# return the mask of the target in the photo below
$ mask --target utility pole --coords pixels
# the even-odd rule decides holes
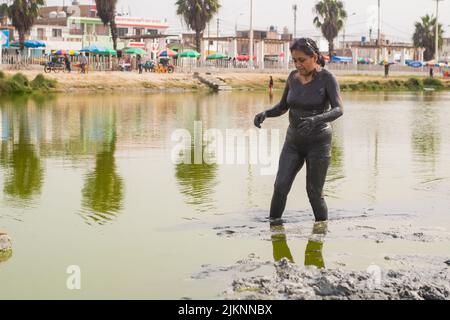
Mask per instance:
[[[381,44],[380,40],[381,36],[381,5],[380,0],[378,0],[378,34],[377,38],[378,46],[382,45]]]
[[[297,12],[298,8],[297,4],[294,4],[292,8],[293,9],[294,17],[294,39],[298,38],[297,37]]]
[[[253,44],[254,42],[253,21],[253,0],[250,0],[250,18],[249,45],[249,65],[250,69],[253,69],[254,65],[254,58],[253,60],[254,52]]]
[[[434,0],[432,1],[436,1],[436,23],[435,28],[436,32],[435,37],[435,57],[436,63],[439,63],[439,2],[444,0]]]
[[[381,50],[381,2],[382,1],[378,0],[378,26],[377,45],[377,64],[380,60]]]
[[[220,52],[219,51],[219,32],[220,24],[220,20],[221,19],[217,18],[217,40],[216,53]]]
[[[207,55],[210,55],[210,40],[211,42],[210,37],[210,22],[208,22],[208,51]]]

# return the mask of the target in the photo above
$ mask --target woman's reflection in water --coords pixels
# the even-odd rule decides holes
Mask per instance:
[[[305,266],[314,266],[320,269],[324,269],[325,265],[322,252],[324,240],[328,230],[328,226],[327,222],[319,222],[315,223],[305,251]],[[283,223],[278,221],[276,222],[271,222],[270,226],[272,234],[273,255],[275,262],[278,262],[284,258],[286,258],[289,262],[294,263],[294,260],[288,245],[286,233]]]

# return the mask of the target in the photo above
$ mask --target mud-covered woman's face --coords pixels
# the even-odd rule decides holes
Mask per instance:
[[[300,50],[293,50],[292,53],[292,58],[296,68],[299,72],[302,75],[306,76],[311,74],[317,67],[317,62],[318,58],[316,54],[312,56],[307,55],[306,53]]]

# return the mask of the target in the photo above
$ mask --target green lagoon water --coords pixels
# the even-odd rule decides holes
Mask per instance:
[[[254,115],[275,102],[265,93],[182,94],[169,93],[141,95],[61,95],[38,98],[0,99],[1,138],[0,161],[0,229],[7,230],[13,242],[13,256],[0,264],[0,299],[33,298],[89,299],[94,298],[180,299],[184,297],[213,299],[232,282],[232,274],[196,277],[206,266],[229,266],[252,253],[271,261],[273,255],[267,219],[275,175],[261,175],[263,166],[250,164],[227,164],[197,165],[177,164],[172,161],[173,146],[172,135],[176,129],[185,129],[193,133],[194,121],[201,121],[204,128],[252,130]],[[371,213],[367,225],[373,228],[389,228],[390,221],[398,228],[409,227],[442,234],[450,230],[450,92],[440,93],[361,93],[345,95],[345,116],[334,123],[333,159],[325,190],[330,211],[329,238],[324,247],[325,266],[364,270],[372,263],[383,264],[386,254],[449,256],[450,241],[446,238],[435,241],[392,240],[379,243],[370,238],[352,237],[352,218]],[[297,226],[299,234],[311,232],[313,220],[305,189],[305,172],[301,171],[289,197],[286,226]],[[81,270],[81,290],[67,290],[68,266],[77,265]],[[286,117],[266,121],[264,129],[278,130],[281,149],[288,121]],[[293,237],[290,243],[293,259],[302,264],[306,239]],[[222,232],[227,226],[234,230],[227,235]]]

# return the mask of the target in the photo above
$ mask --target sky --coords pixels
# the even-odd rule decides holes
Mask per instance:
[[[299,7],[298,13],[297,36],[320,36],[320,31],[315,28],[312,22],[314,18],[313,8],[317,0],[253,0],[254,10],[254,29],[267,30],[272,24],[281,32],[286,25],[292,33],[294,24],[292,5],[296,3]],[[435,14],[436,8],[436,1],[430,0],[381,0],[381,31],[392,41],[410,41],[414,30],[414,22],[418,21],[425,14]],[[118,0],[118,11],[131,12],[131,16],[163,19],[167,19],[170,26],[169,33],[178,33],[186,30],[176,13],[175,0]],[[346,39],[359,40],[363,35],[369,37],[369,28],[373,28],[372,38],[376,38],[377,22],[377,0],[343,0],[344,4],[349,16],[345,27]],[[239,29],[248,29],[250,22],[250,0],[220,0],[221,7],[219,14],[219,29],[221,35],[229,35],[234,32],[236,23]],[[450,37],[450,0],[440,1],[440,23],[444,26],[445,36]],[[216,33],[217,25],[217,16],[211,24],[211,34]],[[62,4],[64,0],[47,0],[47,4]],[[91,0],[81,0],[81,3],[91,3]],[[71,0],[65,0],[66,5]]]

